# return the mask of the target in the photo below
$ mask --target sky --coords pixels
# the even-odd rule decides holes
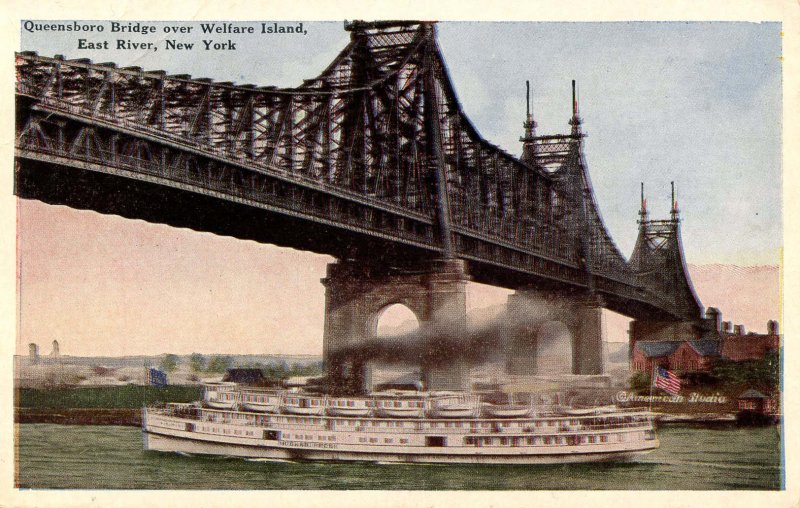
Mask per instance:
[[[464,110],[485,138],[518,156],[525,110],[525,80],[531,80],[533,114],[540,134],[567,133],[570,110],[570,80],[577,79],[585,139],[585,155],[599,208],[609,231],[623,254],[629,256],[636,238],[640,182],[644,182],[652,219],[668,215],[670,180],[676,183],[686,260],[693,264],[778,265],[782,243],[781,188],[781,27],[779,23],[683,22],[569,23],[480,23],[439,23],[439,44]],[[19,202],[20,321],[17,351],[24,352],[29,341],[45,345],[57,338],[66,354],[124,354],[176,352],[241,352],[320,353],[325,290],[320,285],[329,257],[34,202]],[[245,84],[292,86],[318,74],[346,44],[349,36],[340,23],[303,23],[307,35],[163,35],[163,26],[188,26],[200,33],[199,23],[156,23],[155,35],[111,34],[109,22],[92,22],[104,25],[105,31],[93,37],[22,29],[20,49],[114,63]],[[154,41],[159,51],[78,50],[78,38],[93,42],[122,38],[137,42]],[[508,292],[472,285],[468,295],[471,309],[503,303]],[[202,51],[201,39],[232,40],[238,49],[224,52]],[[166,38],[196,43],[196,50],[178,53],[162,49]]]

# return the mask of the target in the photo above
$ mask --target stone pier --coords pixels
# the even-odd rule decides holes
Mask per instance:
[[[523,290],[510,295],[508,301],[508,315],[513,324],[509,326],[511,340],[507,341],[506,362],[508,373],[516,375],[566,374],[595,375],[604,374],[602,331],[602,303],[599,299],[576,295],[530,290]],[[570,335],[569,348],[562,344],[549,342],[551,335],[562,333]],[[547,361],[548,357],[566,372],[558,372]],[[572,357],[556,358],[557,355]]]
[[[469,368],[458,349],[450,347],[466,337],[466,285],[468,278],[463,260],[438,260],[399,270],[385,270],[358,262],[340,260],[328,265],[327,276],[322,281],[326,288],[326,307],[324,337],[324,359],[333,390],[360,392],[371,389],[370,365],[376,343],[378,319],[385,308],[394,304],[402,304],[413,312],[420,324],[420,331],[414,338],[417,344],[410,345],[410,350],[420,352],[412,361],[420,366],[425,388],[431,390],[469,390]]]

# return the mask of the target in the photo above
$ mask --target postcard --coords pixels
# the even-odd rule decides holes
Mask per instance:
[[[330,22],[265,12],[152,20],[146,16],[20,16],[14,58],[13,209],[16,214],[16,341],[13,349],[13,490],[17,505],[49,505],[75,489],[107,494],[124,489],[139,504],[145,492],[189,491],[174,502],[216,505],[249,493],[296,505],[528,505],[546,493],[564,497],[580,491],[613,491],[624,498],[646,491],[668,506],[667,491],[692,491],[701,499],[773,499],[782,506],[797,498],[790,479],[791,365],[785,361],[784,308],[787,180],[782,141],[794,127],[784,113],[786,17],[770,11],[765,18],[570,20],[428,20],[426,15],[351,17]],[[76,495],[68,499],[85,506],[99,501]]]

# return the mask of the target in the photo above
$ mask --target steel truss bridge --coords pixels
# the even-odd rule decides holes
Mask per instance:
[[[576,103],[569,135],[536,136],[530,112],[524,129],[522,158],[515,157],[482,138],[460,106],[437,43],[435,24],[419,22],[347,23],[352,40],[320,75],[294,88],[234,84],[115,65],[25,52],[16,54],[16,89],[15,190],[18,196],[333,255],[338,258],[400,268],[418,260],[455,257],[465,260],[473,281],[515,289],[535,288],[597,297],[604,307],[638,319],[698,320],[702,311],[684,266],[677,209],[667,221],[649,220],[643,207],[638,241],[630,260],[622,255],[605,229],[588,176]]]

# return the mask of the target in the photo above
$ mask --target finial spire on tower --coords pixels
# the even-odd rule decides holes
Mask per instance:
[[[678,220],[679,211],[677,202],[676,197],[675,186],[674,181],[671,181],[671,215],[673,220]]]
[[[572,117],[569,122],[572,127],[572,134],[575,135],[579,133],[580,129],[581,120],[579,116],[578,107],[578,103],[576,85],[576,81],[572,79],[572,105],[573,113]]]
[[[645,183],[641,182],[641,204],[639,213],[640,217],[640,223],[643,224],[647,221],[648,217],[647,207],[646,200],[644,192],[644,184]]]
[[[530,109],[530,85],[529,80],[526,80],[526,109],[527,117],[529,120],[531,116]]]
[[[530,82],[526,79],[526,119],[523,125],[525,131],[523,139],[520,141],[532,141],[535,134],[534,131],[537,125],[533,118],[530,107]]]
[[[523,153],[521,159],[528,164],[535,164],[536,147],[535,140],[535,129],[537,125],[533,118],[530,106],[530,82],[526,79],[526,119],[523,123],[524,131],[524,135],[519,139],[523,144]]]

